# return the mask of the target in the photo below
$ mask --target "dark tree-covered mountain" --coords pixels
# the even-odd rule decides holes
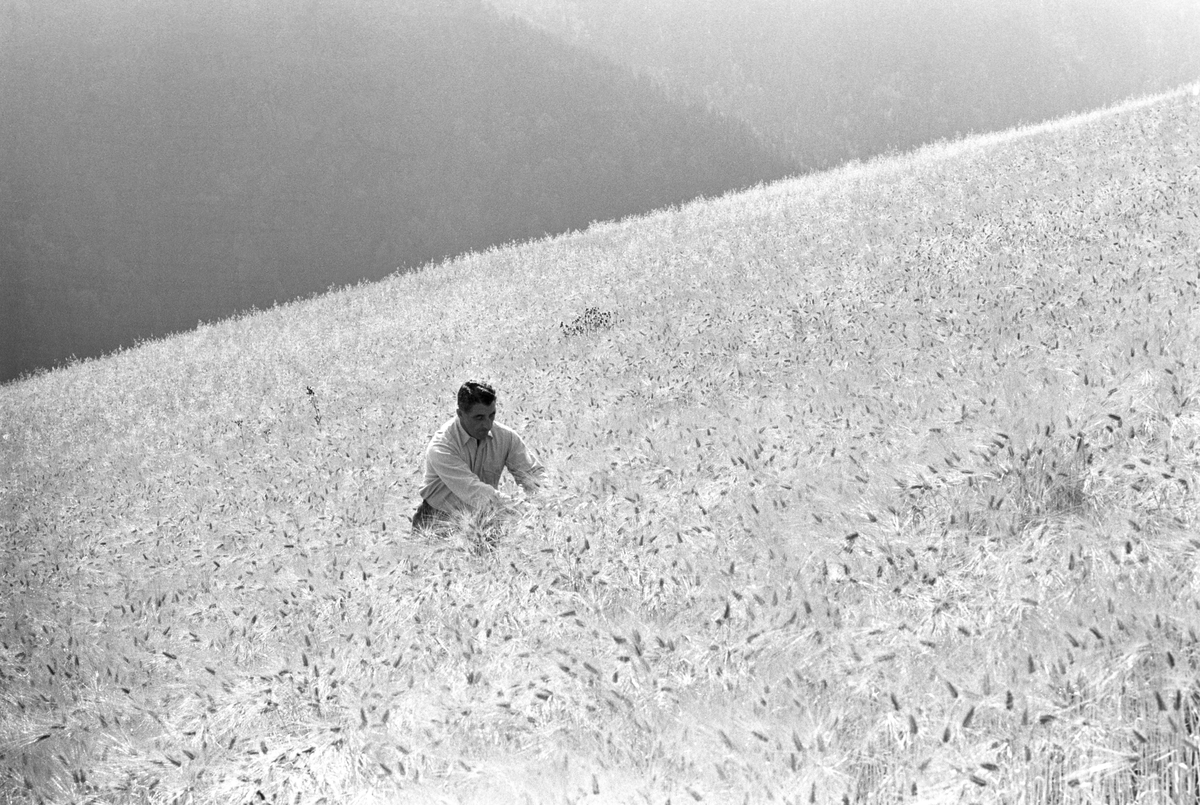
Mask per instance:
[[[657,80],[677,97],[699,100],[749,123],[808,168],[819,168],[962,134],[995,130],[1093,108],[1139,93],[1163,90],[1200,78],[1200,3],[1195,0],[604,0],[489,0],[496,7],[516,14]]]
[[[110,0],[0,1],[0,380],[74,355],[88,356],[235,312],[390,273],[454,253],[566,230],[792,174],[797,166],[763,145],[741,121],[668,100],[652,82],[471,0]]]

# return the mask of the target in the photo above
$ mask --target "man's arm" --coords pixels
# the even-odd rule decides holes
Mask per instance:
[[[426,455],[426,460],[429,466],[452,493],[467,506],[477,510],[498,503],[500,496],[497,490],[480,480],[472,471],[464,458],[448,445],[440,443],[430,445]]]
[[[546,469],[535,456],[531,455],[520,436],[514,433],[513,442],[510,448],[506,462],[506,467],[520,486],[529,494],[536,492],[546,481]]]

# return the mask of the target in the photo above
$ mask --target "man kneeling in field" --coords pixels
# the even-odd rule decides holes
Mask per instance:
[[[459,513],[478,513],[511,505],[513,501],[497,489],[501,475],[505,467],[526,493],[533,494],[545,481],[545,468],[527,449],[521,437],[511,429],[496,422],[496,391],[487,384],[468,381],[457,392],[457,414],[437,430],[426,449],[424,482],[420,490],[422,501],[412,519],[413,531],[449,522]]]

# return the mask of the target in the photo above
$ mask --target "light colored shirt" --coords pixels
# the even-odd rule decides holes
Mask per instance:
[[[511,429],[499,423],[494,423],[488,436],[480,442],[467,434],[455,416],[439,428],[431,439],[425,453],[425,475],[419,494],[434,508],[446,513],[452,513],[463,510],[478,510],[501,501],[501,496],[497,489],[502,472],[506,468],[521,487],[531,493],[537,490],[545,480],[545,468],[527,449],[521,437]]]

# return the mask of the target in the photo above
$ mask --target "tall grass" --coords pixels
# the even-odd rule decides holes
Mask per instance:
[[[0,388],[4,537],[0,547],[0,798],[13,802],[979,801],[1044,803],[1197,800],[1197,440],[1200,436],[1200,105],[1195,88],[1078,120],[940,147],[479,255],[222,324]],[[465,377],[488,378],[501,390],[501,411],[552,468],[552,488],[515,520],[478,525],[500,536],[491,547],[470,527],[439,541],[408,534],[423,447]],[[613,327],[566,334],[563,327],[591,307],[616,313]]]

